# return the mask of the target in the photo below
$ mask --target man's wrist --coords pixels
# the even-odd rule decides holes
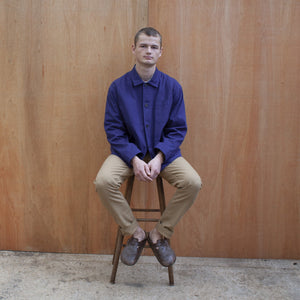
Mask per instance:
[[[160,151],[159,151],[156,156],[160,159],[161,163],[165,162],[164,161],[164,154]]]
[[[134,156],[131,161],[131,165],[133,165],[134,161],[136,161],[137,158],[138,160],[138,156]]]

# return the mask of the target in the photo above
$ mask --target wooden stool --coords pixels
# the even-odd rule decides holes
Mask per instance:
[[[114,284],[118,267],[120,254],[123,246],[124,235],[121,233],[120,226],[118,229],[116,240],[114,253],[112,262],[113,266],[111,276],[110,282]],[[141,212],[159,212],[162,214],[166,207],[164,191],[162,178],[159,175],[156,179],[157,188],[160,208],[158,209],[147,209],[143,208],[137,209],[132,209],[132,211]],[[133,186],[134,180],[134,175],[129,178],[126,186],[125,197],[129,204],[130,205]],[[173,267],[169,265],[168,269],[169,281],[169,285],[174,285]],[[158,222],[160,219],[150,218],[137,218],[137,222]]]

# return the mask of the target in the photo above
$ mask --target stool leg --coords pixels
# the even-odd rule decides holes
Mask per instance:
[[[166,207],[165,196],[164,191],[162,178],[159,175],[156,180],[158,193],[160,208],[161,214],[163,213]],[[169,266],[168,269],[169,281],[169,285],[172,286],[174,285],[174,281],[173,266]],[[170,241],[171,240],[167,239],[169,244],[170,244]]]
[[[120,226],[118,229],[113,257],[112,263],[113,265],[110,282],[113,284],[115,283],[115,280],[119,262],[119,260],[123,244],[124,237],[121,231]],[[128,178],[126,187],[125,196],[126,199],[129,204],[130,204],[131,200],[132,190],[133,190],[134,176],[132,176]]]
[[[174,286],[174,277],[173,270],[173,266],[169,266],[168,269],[169,280],[169,284],[170,286]]]
[[[115,262],[116,254],[120,243],[120,239],[122,239],[122,234],[120,228],[118,228],[116,239],[114,253],[112,263],[113,265]]]
[[[118,267],[120,254],[122,249],[123,241],[124,237],[121,232],[120,227],[118,230],[116,242],[115,252],[113,258],[113,266],[111,276],[110,283],[114,284],[115,282],[116,275]]]
[[[126,186],[125,197],[129,205],[130,205],[132,192],[133,188],[133,187],[135,176],[132,176],[128,178],[127,184]]]
[[[162,179],[159,175],[156,179],[157,188],[159,200],[159,202],[161,214],[163,213],[166,207],[165,201],[165,197],[163,183]]]

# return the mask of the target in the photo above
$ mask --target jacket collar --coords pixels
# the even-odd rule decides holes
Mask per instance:
[[[130,73],[131,78],[134,86],[140,85],[144,83],[144,82],[139,75],[136,70],[135,66],[134,66]],[[149,81],[146,83],[155,87],[158,87],[159,85],[160,71],[156,68],[154,73],[150,81]]]

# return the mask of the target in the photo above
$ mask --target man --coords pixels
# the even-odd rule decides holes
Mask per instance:
[[[198,174],[182,156],[179,148],[186,134],[187,129],[182,88],[176,80],[161,72],[156,68],[156,64],[162,53],[162,39],[160,33],[152,27],[146,27],[137,32],[132,47],[132,52],[136,60],[136,64],[132,70],[113,82],[108,90],[104,125],[108,140],[111,146],[111,154],[104,162],[95,180],[96,189],[103,203],[113,216],[124,235],[131,235],[121,254],[121,261],[128,265],[134,265],[140,256],[147,240],[159,262],[164,266],[170,266],[175,262],[176,256],[167,241],[172,235],[175,226],[194,201],[201,187],[201,180]],[[140,181],[151,182],[159,175],[178,189],[168,204],[160,220],[153,230],[147,235],[137,222],[125,198],[119,190],[122,183],[133,174]]]

